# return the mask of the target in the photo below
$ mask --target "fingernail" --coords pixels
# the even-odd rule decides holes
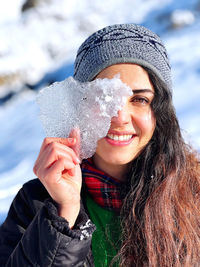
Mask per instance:
[[[76,157],[76,160],[79,165],[80,163],[80,161],[78,157]]]

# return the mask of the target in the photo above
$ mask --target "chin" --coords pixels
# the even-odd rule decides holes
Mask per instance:
[[[125,165],[129,163],[134,159],[130,158],[123,157],[123,155],[122,155],[119,157],[115,157],[115,156],[103,158],[104,161],[109,164],[116,165]]]
[[[113,165],[124,165],[128,164],[134,160],[141,152],[141,150],[139,149],[135,150],[137,149],[130,148],[127,150],[126,148],[122,149],[123,148],[118,149],[114,149],[106,147],[102,147],[98,146],[95,154],[97,158],[105,163]]]

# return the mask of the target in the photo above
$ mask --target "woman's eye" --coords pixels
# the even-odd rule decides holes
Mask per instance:
[[[135,103],[142,104],[144,105],[149,103],[149,100],[148,99],[144,97],[134,96],[131,100],[131,102]]]

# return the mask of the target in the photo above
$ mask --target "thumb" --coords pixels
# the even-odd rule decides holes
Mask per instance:
[[[72,129],[69,135],[70,138],[75,138],[76,140],[75,144],[72,146],[71,147],[75,152],[78,158],[80,158],[80,132],[79,128],[76,128]]]

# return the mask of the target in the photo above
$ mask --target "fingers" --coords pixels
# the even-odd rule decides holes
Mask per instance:
[[[49,157],[49,161],[53,161],[59,158],[63,157],[72,159],[72,160],[75,164],[79,164],[80,163],[78,158],[77,157],[75,153],[72,149],[68,147],[63,145],[56,142],[52,142],[54,143],[50,143],[44,150],[44,152],[41,156],[41,161],[43,157]]]
[[[68,173],[70,176],[74,176],[75,174],[75,168],[71,169],[68,171]]]
[[[40,155],[40,154],[49,144],[54,143],[56,142],[70,147],[74,145],[76,141],[75,142],[74,138],[60,138],[52,137],[48,137],[44,139],[41,147],[39,155]]]
[[[79,157],[80,153],[80,130],[76,128],[77,129],[73,129],[70,133],[69,138],[61,138],[49,137],[45,138],[43,142],[37,159],[34,166],[33,170],[36,175],[40,178],[44,177],[45,174],[47,169],[48,169],[53,165],[58,166],[54,164],[56,163],[55,162],[64,159],[69,162],[73,163],[75,165],[80,163]],[[69,167],[65,170],[67,171],[69,175],[74,176],[74,169],[75,168],[67,166]],[[59,168],[58,171],[61,175],[61,171]],[[58,164],[60,167],[62,164],[61,165]]]
[[[61,158],[53,163],[50,167],[43,170],[41,174],[40,175],[40,170],[38,175],[43,176],[43,181],[45,182],[47,178],[47,181],[49,183],[59,183],[59,182],[63,176],[63,171],[65,174],[69,172],[75,168],[75,164],[72,162],[64,158]]]
[[[64,159],[68,161],[73,163],[75,166],[75,164],[79,164],[80,162],[75,153],[71,148],[67,146],[60,143],[54,142],[50,142],[52,143],[47,143],[46,147],[43,147],[43,149],[41,149],[40,153],[35,163],[33,170],[35,174],[39,177],[40,177],[39,174],[43,173],[44,170],[49,168],[55,161]],[[45,143],[45,142],[46,141],[42,142]]]
[[[80,158],[80,147],[81,143],[80,136],[80,132],[79,128],[76,128],[72,129],[69,135],[69,139],[71,138],[75,138],[76,141],[75,144],[72,144],[71,148],[74,150],[78,158]]]
[[[43,142],[37,159],[34,166],[33,170],[36,175],[43,184],[47,190],[52,199],[57,202],[62,207],[64,202],[68,206],[69,202],[73,211],[75,206],[77,206],[78,201],[80,205],[80,194],[82,182],[82,175],[81,170],[79,164],[80,162],[78,158],[79,153],[77,152],[80,147],[80,133],[76,130],[71,132],[71,137],[67,138],[45,138]]]

